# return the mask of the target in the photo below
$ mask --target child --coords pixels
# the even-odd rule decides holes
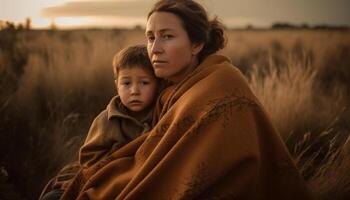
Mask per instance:
[[[114,151],[137,137],[144,132],[148,131],[151,125],[153,105],[157,91],[158,81],[154,74],[152,66],[149,60],[146,47],[141,45],[126,48],[121,51],[114,57],[113,64],[116,88],[119,95],[115,96],[110,102],[106,109],[97,116],[92,125],[83,146],[81,147],[79,157],[80,163],[84,168],[92,165],[102,157],[109,153]]]
[[[86,139],[79,152],[79,159],[80,165],[76,162],[70,164],[61,170],[57,176],[48,183],[39,199],[44,200],[49,200],[59,199],[68,185],[70,181],[78,170],[77,166],[82,167],[88,167],[93,165],[103,157],[111,153],[150,129],[152,120],[153,104],[156,99],[159,81],[154,74],[153,69],[148,57],[147,50],[145,45],[135,45],[122,50],[113,58],[113,68],[116,88],[118,95],[112,98],[106,109],[99,114],[95,119],[92,124]],[[49,193],[45,191],[52,189]]]

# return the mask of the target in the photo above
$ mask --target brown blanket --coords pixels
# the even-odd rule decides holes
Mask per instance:
[[[163,92],[157,105],[155,117],[158,122],[152,131],[141,136],[91,167],[81,170],[63,196],[62,200],[83,199],[149,200],[188,199],[213,200],[228,199],[311,199],[307,188],[291,159],[283,142],[276,132],[262,107],[249,88],[241,73],[231,65],[227,58],[217,55],[212,55],[207,58],[191,75],[181,82]]]

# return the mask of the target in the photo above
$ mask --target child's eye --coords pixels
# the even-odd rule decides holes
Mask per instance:
[[[126,85],[126,86],[130,85],[130,82],[122,82],[122,85]]]
[[[143,85],[147,85],[151,83],[148,81],[142,81],[141,84]]]

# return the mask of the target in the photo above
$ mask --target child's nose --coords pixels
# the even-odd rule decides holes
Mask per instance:
[[[139,94],[140,93],[140,89],[139,89],[138,85],[134,85],[131,89],[131,94],[134,95]]]

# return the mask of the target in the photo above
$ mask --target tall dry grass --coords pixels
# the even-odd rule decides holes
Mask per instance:
[[[1,195],[6,191],[11,190],[28,199],[36,199],[43,185],[65,164],[76,158],[78,149],[86,134],[92,120],[106,105],[115,92],[111,64],[112,55],[127,45],[145,42],[143,30],[79,30],[75,31],[0,31],[0,118],[0,199],[7,199]],[[350,166],[349,155],[350,113],[348,109],[350,92],[350,40],[348,32],[308,31],[228,31],[229,44],[227,48],[221,52],[231,58],[234,64],[240,68],[247,77],[251,86],[271,116],[302,173],[315,192],[323,199],[329,199],[334,195],[338,195],[339,199],[346,199],[350,192],[349,185],[350,175],[346,167]]]
[[[288,59],[287,66],[277,66],[270,60],[269,64],[266,68],[261,68],[254,66],[248,78],[251,87],[262,103],[276,126],[287,145],[301,173],[308,182],[310,187],[319,199],[348,199],[350,194],[350,174],[348,171],[350,164],[350,132],[338,118],[343,116],[348,103],[346,97],[343,96],[345,92],[341,87],[335,87],[332,91],[332,95],[325,91],[318,82],[317,76],[320,71],[313,67],[301,63],[309,63],[293,59],[291,55],[287,55]]]
[[[111,30],[109,31],[46,31],[2,32],[0,37],[1,47],[0,61],[2,79],[1,84],[0,111],[2,118],[1,127],[1,159],[0,166],[4,166],[10,176],[11,182],[17,186],[18,192],[31,199],[35,199],[43,186],[63,165],[75,158],[92,120],[106,105],[115,92],[111,63],[113,55],[126,45],[143,42],[133,31],[124,32],[119,30]]]
[[[263,104],[268,112],[271,116],[274,123],[284,139],[289,138],[293,132],[299,133],[308,130],[317,131],[324,130],[331,126],[334,120],[343,111],[345,104],[344,90],[339,87],[334,87],[332,91],[326,93],[318,82],[317,77],[319,71],[306,61],[294,59],[290,54],[286,56],[286,66],[277,66],[270,57],[267,67],[263,67],[254,65],[249,75],[250,86]],[[331,102],[332,106],[329,105]]]

